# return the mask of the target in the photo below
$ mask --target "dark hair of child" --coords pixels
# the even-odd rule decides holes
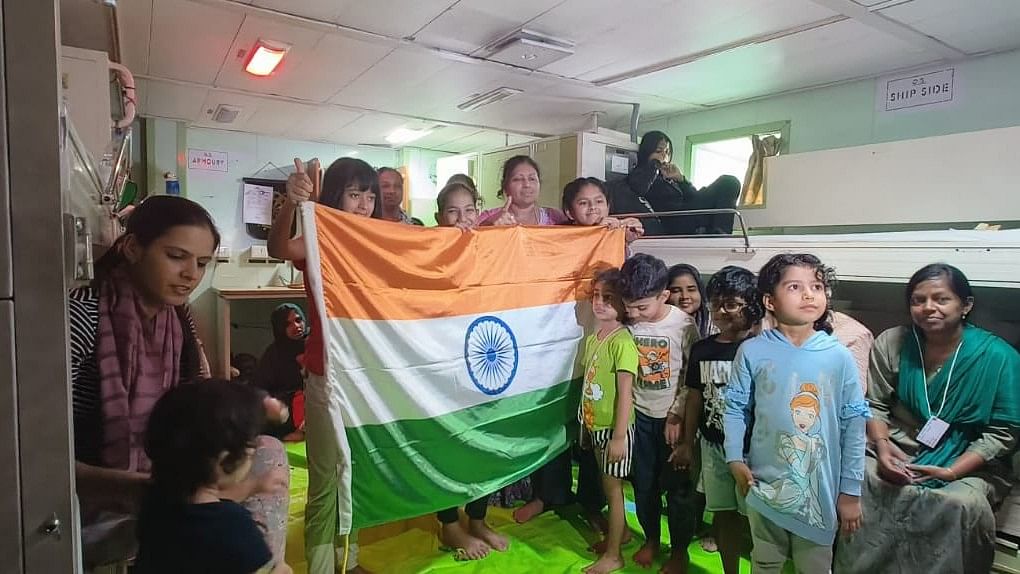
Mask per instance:
[[[751,326],[761,321],[764,316],[764,310],[761,299],[758,295],[756,280],[754,273],[744,268],[736,266],[726,266],[721,269],[710,278],[706,289],[707,293],[707,301],[714,299],[726,299],[741,298],[745,303],[742,313],[747,325]]]
[[[166,392],[155,405],[149,419],[145,443],[145,450],[152,463],[152,493],[167,502],[186,503],[199,487],[214,483],[216,464],[221,464],[225,473],[232,472],[245,462],[248,456],[247,449],[254,447],[265,420],[262,394],[255,388],[243,384],[214,379],[197,383],[179,385]],[[220,463],[219,458],[224,451],[228,454]]]
[[[626,260],[621,270],[621,298],[625,301],[632,301],[660,295],[668,288],[668,272],[664,262],[656,257],[646,254],[637,254]]]
[[[832,288],[836,281],[834,269],[825,265],[815,256],[811,254],[802,253],[800,254],[779,254],[770,259],[759,271],[758,282],[759,297],[769,294],[775,295],[775,291],[779,284],[786,269],[790,267],[805,267],[813,270],[816,278],[825,288],[827,299],[827,310],[814,324],[814,329],[832,334],[833,330],[831,323]]]

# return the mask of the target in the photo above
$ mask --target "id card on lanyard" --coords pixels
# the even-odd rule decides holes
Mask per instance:
[[[949,423],[939,418],[945,407],[955,365],[962,343],[962,338],[954,353],[948,374],[940,407],[936,414],[931,414],[931,407],[928,395],[928,378],[926,374],[923,387],[925,401],[930,417],[915,437],[917,441],[931,449],[935,449],[949,430]],[[924,356],[916,330],[912,329],[918,349],[923,371]]]

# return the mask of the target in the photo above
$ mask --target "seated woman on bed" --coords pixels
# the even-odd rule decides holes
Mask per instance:
[[[609,184],[611,213],[618,214],[666,212],[711,209],[734,209],[740,192],[741,183],[735,176],[722,175],[709,185],[698,190],[672,162],[673,147],[670,139],[665,133],[658,131],[649,131],[642,137],[637,154],[637,163],[627,176]],[[646,235],[732,234],[734,216],[730,214],[690,215],[642,219]]]
[[[988,573],[994,559],[995,525],[993,510],[1009,490],[1007,456],[1014,451],[1020,431],[1020,355],[1002,339],[966,322],[975,302],[968,280],[959,269],[945,264],[931,264],[914,273],[905,290],[912,324],[887,330],[876,339],[871,357],[868,397],[874,417],[867,425],[871,445],[862,495],[864,524],[860,531],[837,544],[835,568],[836,573],[925,572]]]

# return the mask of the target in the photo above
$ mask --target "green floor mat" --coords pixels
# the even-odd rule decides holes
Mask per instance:
[[[506,553],[494,552],[483,560],[462,562],[455,561],[452,553],[441,551],[435,533],[417,527],[361,547],[361,565],[376,574],[405,574],[443,572],[474,573],[577,573],[597,558],[587,548],[597,537],[569,506],[560,512],[547,512],[525,524],[515,524],[509,509],[489,508],[488,521],[493,528],[511,539],[510,549]],[[307,574],[303,553],[304,506],[306,501],[307,474],[303,442],[286,445],[292,467],[290,515],[287,544],[287,561],[296,574]],[[642,542],[641,531],[633,511],[632,493],[628,484],[625,488],[628,524],[634,533],[634,540],[624,548],[625,568],[618,572],[631,573],[657,572],[669,549],[664,544],[663,555],[652,569],[643,569],[634,564],[631,558]],[[719,553],[706,553],[695,540],[689,547],[690,574],[722,573]],[[750,573],[750,564],[742,559],[741,573]],[[668,532],[663,519],[663,536]]]

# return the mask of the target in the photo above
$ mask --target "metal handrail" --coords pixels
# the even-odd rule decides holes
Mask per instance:
[[[612,214],[612,217],[619,219],[628,217],[632,217],[640,219],[645,218],[652,218],[686,216],[725,214],[733,214],[737,218],[741,232],[741,236],[743,240],[745,253],[751,252],[752,248],[750,243],[746,225],[743,216],[739,210],[730,208],[717,208],[713,209],[685,210],[658,212],[630,213],[620,214]],[[704,237],[707,235],[662,235],[653,237],[660,238],[697,238]],[[721,237],[726,235],[713,234],[710,236]]]
[[[123,186],[118,184],[122,177],[126,174],[128,167],[125,162],[129,148],[132,131],[130,127],[125,130],[113,160],[108,181],[104,187],[102,199],[104,203],[112,205],[114,210],[119,203]]]

